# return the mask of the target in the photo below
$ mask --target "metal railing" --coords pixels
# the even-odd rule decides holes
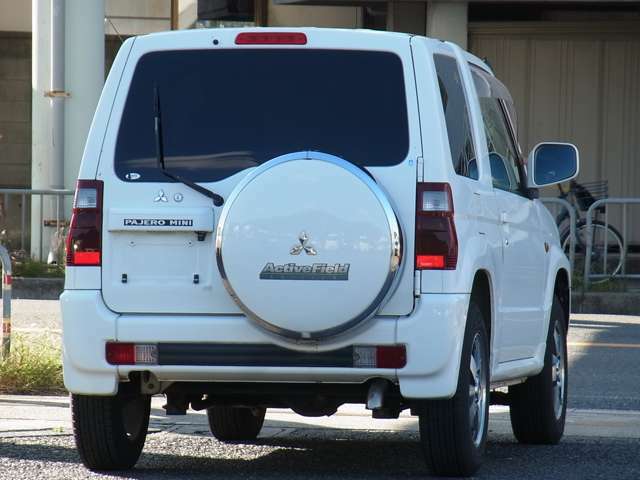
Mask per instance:
[[[8,251],[4,247],[0,245],[0,271],[2,282],[2,313],[2,346],[0,359],[7,359],[10,353],[11,335],[11,295],[12,273],[11,260]]]
[[[626,273],[626,263],[628,244],[628,216],[627,214],[629,205],[640,205],[640,198],[605,198],[595,201],[588,209],[586,215],[586,222],[587,232],[584,275],[583,281],[586,289],[588,289],[591,279],[595,276],[591,274],[591,263],[593,252],[593,231],[594,213],[604,206],[604,227],[606,232],[609,226],[608,215],[608,207],[612,204],[622,205],[622,252],[619,253],[622,257],[622,264],[621,271],[615,274],[615,278],[640,279],[640,274],[630,274]],[[608,237],[605,236],[604,260],[605,270],[604,274],[606,277],[606,272],[608,245]]]
[[[575,208],[566,200],[554,197],[543,197],[539,200],[548,207],[549,204],[558,205],[565,210],[566,210],[569,216],[569,259],[571,271],[573,272],[575,263],[576,235],[576,230],[577,216]]]
[[[39,220],[38,224],[39,228],[37,237],[39,244],[39,260],[44,260],[43,254],[44,250],[44,238],[43,231],[45,227],[52,227],[59,228],[64,222],[64,197],[69,196],[73,196],[74,190],[56,189],[30,189],[8,188],[0,188],[0,194],[3,198],[5,210],[8,210],[11,196],[17,196],[21,199],[20,216],[20,249],[25,251],[26,241],[25,236],[27,231],[26,227],[27,221],[27,197],[39,196],[39,208],[38,212]],[[56,200],[53,209],[55,213],[55,218],[45,218],[45,197],[52,197]],[[31,249],[34,249],[32,244]]]

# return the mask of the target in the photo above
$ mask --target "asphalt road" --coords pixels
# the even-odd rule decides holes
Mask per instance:
[[[270,411],[260,438],[256,442],[229,445],[218,442],[209,435],[205,416],[197,412],[183,417],[165,417],[161,411],[162,399],[155,399],[150,433],[142,456],[136,470],[108,475],[92,474],[83,468],[76,453],[69,421],[69,411],[66,398],[18,397],[0,397],[0,479],[71,478],[153,478],[268,479],[417,478],[425,476],[414,419],[405,414],[398,420],[372,420],[363,409],[351,406],[342,408],[337,415],[327,419],[307,419],[284,410]],[[570,368],[569,412],[565,437],[559,446],[521,446],[513,439],[505,407],[492,407],[486,461],[476,478],[499,479],[640,479],[640,317],[573,315],[569,340]],[[57,329],[56,306],[46,302],[16,303],[14,330]]]

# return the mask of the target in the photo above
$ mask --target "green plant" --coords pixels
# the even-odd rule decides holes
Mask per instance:
[[[63,383],[61,350],[59,334],[31,336],[13,335],[10,355],[5,359],[0,360],[0,394],[56,394],[65,392]]]
[[[64,265],[49,264],[31,259],[26,259],[22,260],[17,260],[13,262],[13,277],[26,277],[55,278],[64,277]]]

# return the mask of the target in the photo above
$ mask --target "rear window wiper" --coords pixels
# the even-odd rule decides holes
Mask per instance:
[[[224,202],[223,197],[218,194],[199,185],[191,180],[175,174],[167,170],[165,164],[163,144],[162,123],[159,89],[157,85],[154,88],[154,127],[156,143],[156,152],[158,168],[167,177],[181,183],[206,196],[212,199],[215,206],[222,206]]]

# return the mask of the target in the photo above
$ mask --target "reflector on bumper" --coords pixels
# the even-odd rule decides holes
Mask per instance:
[[[154,365],[158,364],[158,352],[157,345],[151,344],[140,344],[126,343],[108,342],[106,345],[106,359],[109,364],[116,365]]]

